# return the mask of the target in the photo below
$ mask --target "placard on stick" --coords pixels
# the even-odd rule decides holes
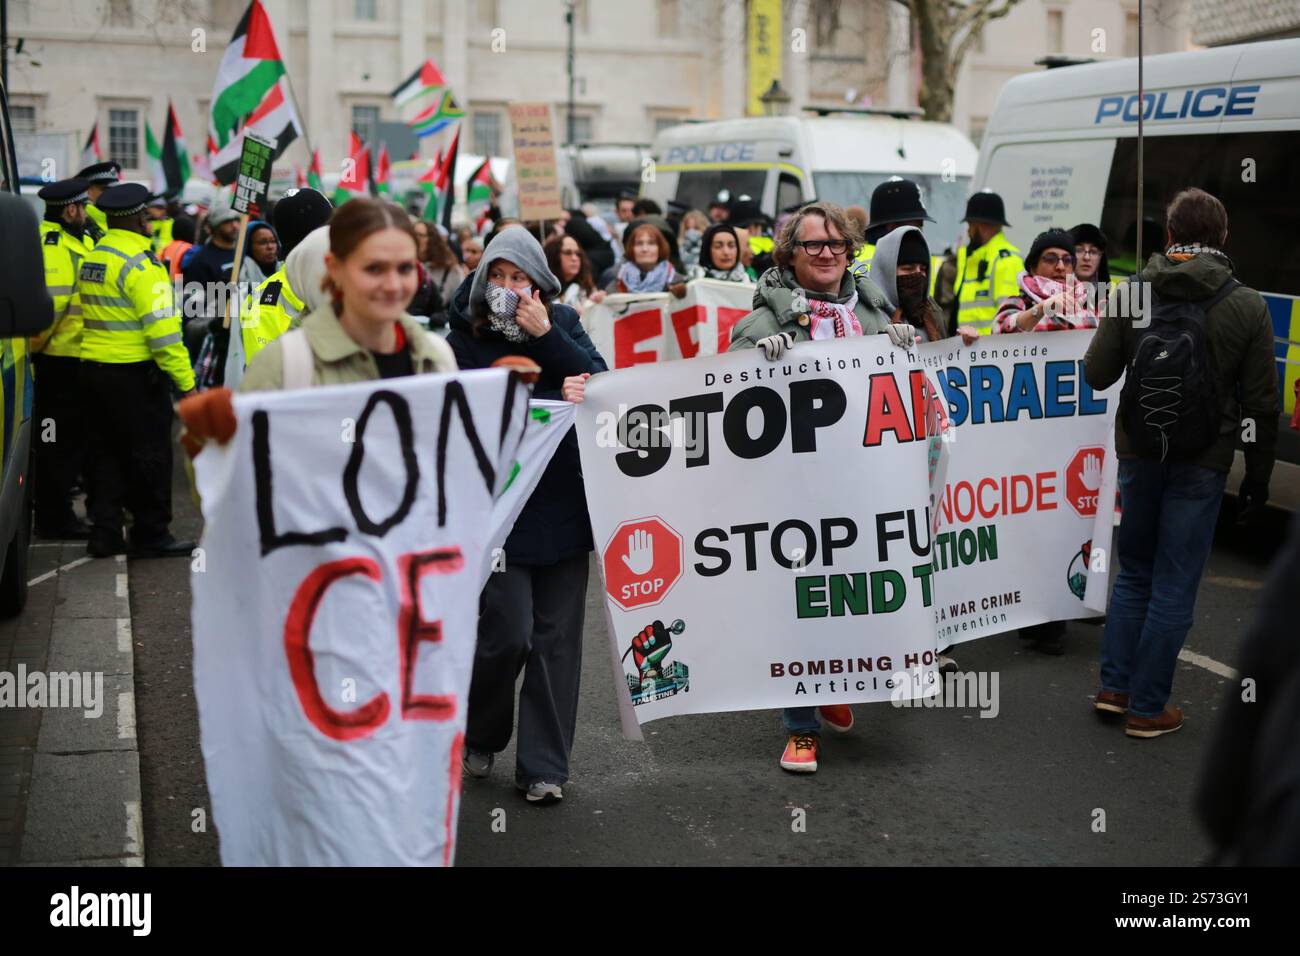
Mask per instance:
[[[272,163],[277,143],[276,139],[246,130],[241,153],[232,208],[242,214],[247,214],[251,206],[257,203],[267,194],[272,171]]]
[[[559,219],[562,213],[557,177],[555,144],[550,104],[543,102],[516,102],[509,106],[518,189],[519,217],[527,222]]]

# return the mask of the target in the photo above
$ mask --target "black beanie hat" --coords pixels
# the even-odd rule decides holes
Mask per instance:
[[[1074,255],[1075,239],[1070,232],[1054,227],[1036,236],[1025,259],[1026,270],[1030,275],[1034,274],[1039,258],[1043,252],[1050,248],[1059,248],[1065,250],[1072,256]]]
[[[285,259],[288,255],[305,237],[316,229],[327,224],[334,208],[329,200],[318,191],[310,188],[300,188],[295,192],[285,196],[276,203],[273,215],[273,225],[282,245],[281,258]]]
[[[1076,245],[1085,242],[1095,245],[1104,253],[1106,251],[1107,241],[1105,235],[1096,225],[1088,223],[1082,223],[1072,228],[1070,232]]]
[[[897,264],[920,264],[925,266],[928,272],[930,266],[930,261],[927,245],[920,231],[908,230],[901,240],[898,253]]]

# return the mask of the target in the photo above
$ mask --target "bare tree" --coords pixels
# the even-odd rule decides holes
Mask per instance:
[[[1021,0],[894,0],[907,7],[916,26],[922,62],[922,85],[918,99],[927,119],[943,122],[951,121],[955,85],[963,60],[989,22],[1006,16]]]

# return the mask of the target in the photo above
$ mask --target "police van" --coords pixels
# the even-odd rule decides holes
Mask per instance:
[[[1194,185],[1222,199],[1230,216],[1227,249],[1240,280],[1264,294],[1273,323],[1283,414],[1277,445],[1281,483],[1275,473],[1274,498],[1289,490],[1291,508],[1300,497],[1300,455],[1300,434],[1289,428],[1300,370],[1300,118],[1300,38],[1144,57],[1144,94],[1139,105],[1136,58],[1071,66],[1014,77],[1002,89],[982,141],[974,186],[996,190],[1005,200],[1009,239],[1026,250],[1035,235],[1052,225],[1068,228],[1083,222],[1097,223],[1107,237],[1112,273],[1125,274],[1164,244],[1164,209],[1177,190]],[[1136,255],[1137,124],[1140,110],[1143,116],[1144,151],[1143,256]]]
[[[918,111],[818,110],[815,116],[750,118],[682,124],[666,128],[657,135],[652,152],[654,181],[644,183],[641,194],[666,208],[669,200],[703,211],[724,189],[732,200],[747,194],[774,220],[786,208],[815,198],[844,206],[868,207],[873,189],[892,176],[903,176],[918,182],[926,209],[937,222],[923,224],[927,240],[935,253],[954,246],[963,231],[960,223],[978,155],[972,143],[953,126],[916,119]]]
[[[27,570],[32,508],[29,475],[33,382],[26,338],[47,329],[53,318],[53,306],[45,287],[43,256],[39,243],[38,218],[31,205],[21,197],[17,160],[4,85],[0,79],[0,249],[4,249],[4,268],[0,270],[0,415],[0,546],[0,617],[17,615],[25,605],[27,590]]]

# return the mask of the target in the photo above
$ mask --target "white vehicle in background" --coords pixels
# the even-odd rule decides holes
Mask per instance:
[[[557,178],[563,208],[578,208],[592,202],[611,225],[617,221],[616,209],[618,196],[625,193],[638,194],[642,181],[642,174],[651,149],[645,144],[580,143],[562,146],[557,149]]]
[[[868,206],[875,186],[895,175],[917,181],[927,210],[937,222],[923,224],[926,236],[935,254],[954,245],[964,232],[961,223],[978,153],[971,141],[953,126],[917,119],[914,111],[820,110],[816,116],[751,118],[682,124],[664,129],[657,135],[652,153],[654,180],[643,185],[641,194],[665,207],[668,199],[702,211],[724,189],[733,200],[744,194],[758,201],[762,210],[775,220],[787,207],[816,198],[843,206]]]
[[[1144,104],[1139,108],[1136,58],[1070,66],[1014,77],[1003,87],[983,138],[974,186],[996,190],[1005,199],[1009,239],[1026,250],[1036,234],[1053,225],[1068,229],[1083,222],[1098,224],[1108,239],[1108,257],[1114,273],[1129,274],[1136,260],[1137,119],[1143,111],[1143,258],[1164,246],[1164,209],[1177,190],[1195,185],[1222,199],[1230,216],[1227,249],[1240,280],[1263,294],[1273,322],[1282,409],[1272,494],[1275,503],[1300,508],[1300,434],[1289,427],[1300,370],[1300,116],[1300,38],[1144,57]],[[1236,490],[1241,466],[1240,455],[1228,488]]]

